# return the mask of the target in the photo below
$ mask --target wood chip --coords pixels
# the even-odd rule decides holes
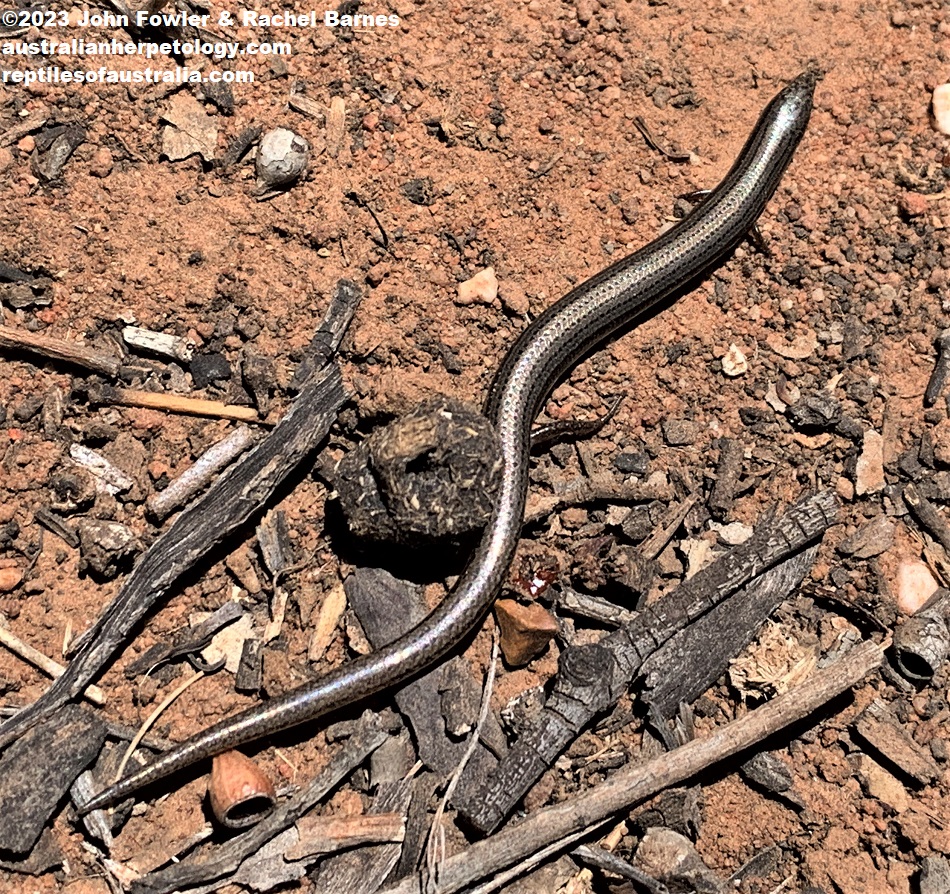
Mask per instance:
[[[875,699],[855,721],[854,728],[864,741],[883,757],[917,782],[923,785],[931,783],[940,778],[941,773],[939,767],[922,752],[921,748],[904,729],[891,711],[883,701]]]
[[[297,860],[317,854],[330,853],[344,849],[363,845],[387,842],[402,842],[405,832],[405,817],[395,812],[374,815],[340,816],[308,816],[302,818],[296,823],[300,841],[285,852],[285,860]]]
[[[331,102],[326,122],[326,134],[327,152],[331,158],[337,158],[342,149],[345,135],[345,100],[341,97],[334,97]]]
[[[338,627],[346,607],[347,600],[345,591],[342,582],[338,582],[325,596],[318,612],[308,650],[308,661],[317,662],[323,658]]]
[[[30,850],[39,838],[48,820],[75,779],[99,754],[106,737],[105,724],[89,709],[76,705],[67,705],[53,717],[32,729],[7,749],[0,761],[0,850],[22,855]],[[44,760],[36,760],[37,752],[42,752]]]

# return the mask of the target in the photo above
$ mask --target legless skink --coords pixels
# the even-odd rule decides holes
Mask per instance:
[[[100,793],[84,806],[85,811],[113,804],[145,785],[223,751],[319,717],[402,682],[443,658],[485,615],[501,587],[520,535],[528,481],[530,427],[557,381],[589,351],[618,330],[631,324],[659,302],[672,297],[723,260],[747,234],[777,187],[805,131],[811,113],[815,76],[806,72],[783,89],[764,110],[744,148],[722,183],[687,217],[651,243],[583,283],[538,317],[516,340],[491,386],[485,412],[499,433],[503,463],[502,483],[496,506],[476,550],[452,592],[423,622],[388,646],[344,665],[318,680],[229,718],[188,740]]]

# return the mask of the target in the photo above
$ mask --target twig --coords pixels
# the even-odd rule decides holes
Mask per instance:
[[[784,728],[805,718],[834,698],[854,686],[881,663],[884,654],[877,644],[865,642],[856,647],[841,660],[814,674],[798,687],[723,727],[707,738],[694,740],[643,765],[619,771],[604,782],[579,796],[529,815],[525,821],[477,843],[445,862],[435,894],[447,894],[471,888],[475,882],[503,869],[546,847],[566,846],[616,813],[623,811],[664,789],[682,782],[711,766],[746,750]],[[421,894],[423,881],[418,873],[387,889],[384,894]]]
[[[287,414],[255,449],[242,457],[198,500],[189,505],[144,554],[117,595],[103,611],[96,623],[80,638],[79,652],[61,677],[36,702],[0,726],[0,748],[74,698],[96,677],[138,622],[176,585],[183,575],[259,511],[286,478],[322,442],[346,397],[338,367],[330,362],[308,379]],[[357,285],[342,279],[327,315],[337,317],[336,301],[352,302],[352,294],[360,295]]]
[[[204,671],[198,671],[169,693],[142,724],[130,742],[119,764],[114,781],[121,779],[128,761],[143,739],[158,718],[185,690],[205,676]]]
[[[51,359],[67,362],[113,378],[117,377],[121,364],[119,359],[73,342],[52,338],[5,326],[0,326],[0,348],[22,350]]]
[[[232,419],[247,422],[261,422],[259,413],[255,408],[226,404],[220,401],[192,398],[174,394],[137,391],[106,386],[99,391],[94,397],[95,402],[101,404],[155,409],[174,413]]]
[[[163,490],[150,498],[147,503],[148,511],[157,519],[162,520],[180,506],[185,505],[190,499],[207,485],[211,479],[254,443],[255,437],[253,430],[243,424],[207,450],[186,470]]]
[[[425,851],[425,861],[429,878],[437,883],[440,867],[445,858],[444,850],[445,838],[442,822],[445,810],[453,796],[466,766],[476,751],[487,719],[493,690],[500,648],[500,634],[497,625],[493,629],[492,649],[482,695],[482,700],[477,721],[470,735],[468,745],[449,781],[431,824]]]
[[[679,503],[668,508],[665,513],[658,528],[638,546],[637,553],[645,559],[650,560],[656,559],[660,555],[689,513],[699,500],[698,494],[691,494]]]
[[[572,851],[572,855],[587,864],[602,870],[636,882],[640,886],[658,894],[666,894],[667,888],[630,863],[599,847],[582,845]]]
[[[21,640],[6,628],[0,626],[0,643],[22,658],[35,666],[54,679],[60,677],[65,671],[64,667],[38,650]],[[94,685],[89,685],[82,694],[91,702],[100,706],[104,705],[106,701],[105,695],[100,688]]]
[[[653,135],[643,116],[637,115],[633,120],[634,124],[643,136],[649,147],[663,155],[672,161],[679,163],[689,162],[690,158],[690,154],[671,150],[661,145]]]
[[[926,389],[924,397],[924,406],[929,407],[934,405],[943,389],[950,374],[950,329],[944,329],[935,340],[935,345],[937,349],[937,359]]]
[[[622,503],[627,502],[640,503],[671,499],[673,495],[670,485],[650,482],[634,482],[618,481],[614,476],[600,475],[592,478],[584,478],[574,482],[558,494],[536,497],[529,500],[525,515],[525,524],[535,523],[563,507],[599,501],[614,503]]]

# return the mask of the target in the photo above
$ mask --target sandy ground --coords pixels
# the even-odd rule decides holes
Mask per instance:
[[[330,439],[332,456],[434,390],[479,402],[506,349],[527,321],[580,281],[657,235],[681,194],[715,184],[734,159],[761,110],[782,84],[810,66],[824,71],[809,132],[761,223],[768,256],[747,245],[692,294],[581,364],[548,404],[551,418],[601,414],[622,396],[620,411],[586,446],[588,460],[606,469],[622,453],[643,453],[681,489],[708,486],[719,437],[739,439],[758,482],[737,503],[729,520],[753,523],[766,508],[821,484],[837,491],[846,505],[833,544],[882,512],[894,517],[897,533],[889,551],[869,562],[847,562],[827,547],[809,585],[835,588],[845,601],[893,608],[895,567],[923,551],[899,507],[897,459],[925,436],[936,444],[937,466],[948,460],[946,404],[924,412],[922,399],[947,311],[950,138],[936,132],[929,115],[931,90],[950,78],[950,18],[941,2],[678,3],[614,2],[440,3],[399,1],[359,11],[396,16],[399,25],[366,28],[222,26],[212,7],[207,30],[237,43],[287,41],[293,55],[209,60],[204,68],[253,71],[255,82],[233,85],[233,113],[196,84],[3,84],[0,106],[0,261],[49,280],[37,291],[0,284],[3,324],[114,351],[126,323],[181,336],[228,360],[234,377],[195,393],[232,402],[248,401],[237,370],[252,355],[274,362],[276,419],[286,406],[285,385],[339,277],[352,278],[367,291],[340,356],[352,401]],[[161,530],[146,519],[143,500],[236,424],[86,402],[88,374],[14,352],[0,350],[0,555],[23,579],[1,595],[0,608],[17,636],[58,657],[66,635],[87,628],[120,584],[81,574],[78,551],[37,525],[33,513],[56,502],[52,482],[68,468],[72,442],[98,449],[134,477],[134,489],[73,514],[122,521],[147,543]],[[923,857],[950,853],[950,815],[943,778],[902,799],[868,791],[848,731],[853,707],[778,754],[789,765],[806,808],[796,812],[727,775],[704,788],[699,851],[724,876],[771,844],[783,845],[779,864],[743,890],[805,889],[809,884],[845,894],[907,891]],[[130,685],[120,669],[198,610],[219,606],[243,582],[217,562],[170,597],[101,681],[110,717],[137,724],[178,680]],[[780,376],[806,394],[830,386],[847,416],[884,435],[886,488],[856,497],[854,465],[862,445],[835,432],[801,433],[765,399]],[[261,202],[251,154],[224,171],[211,163],[249,126],[292,128],[311,144],[310,167],[296,186]],[[282,500],[297,553],[308,560],[295,585],[317,602],[345,573],[323,531],[325,487],[308,475]],[[205,822],[198,779],[130,822],[114,847],[117,860],[194,831]],[[65,814],[51,832],[67,863],[38,877],[3,876],[0,890],[106,892],[102,870]],[[917,695],[874,681],[858,694],[858,706],[878,694],[899,704],[909,732],[946,767],[946,677]],[[193,687],[159,722],[159,732],[179,739],[249,703],[222,674]],[[266,689],[277,692],[346,657],[348,640],[341,628],[321,664],[310,668],[295,595],[283,634],[268,654]],[[580,507],[532,532],[569,580],[572,557],[611,528],[603,507]],[[261,759],[276,774],[303,780],[324,762],[328,747],[319,731]],[[86,127],[84,139],[52,183],[36,175],[48,127],[72,122]],[[173,67],[173,59],[2,57],[7,69]],[[11,705],[35,699],[46,684],[33,669],[2,653],[0,677]],[[75,25],[12,30],[16,38],[134,39],[124,29]],[[183,114],[207,154],[170,161],[167,121]],[[556,649],[526,669],[500,679],[496,703],[554,672]],[[499,279],[499,297],[462,305],[456,286],[489,266]],[[538,459],[536,490],[579,473],[575,455]],[[191,375],[162,362],[144,388],[192,389]],[[633,122],[641,115],[659,143],[690,154],[684,163],[650,148]],[[722,359],[733,344],[748,358],[745,375],[724,376]],[[736,695],[725,682],[711,694],[732,717]],[[54,391],[63,399],[63,419],[43,420]],[[670,447],[670,422],[689,432],[684,442]],[[266,593],[248,597],[264,619]],[[477,665],[487,648],[484,633],[473,647]]]

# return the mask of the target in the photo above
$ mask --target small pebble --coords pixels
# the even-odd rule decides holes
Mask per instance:
[[[202,354],[195,354],[191,361],[189,368],[196,388],[204,388],[213,382],[230,379],[232,374],[230,365],[225,357],[217,352]]]
[[[22,582],[22,572],[15,566],[0,568],[0,592],[7,593],[15,589]]]
[[[6,147],[0,147],[0,173],[4,172],[12,166],[14,162],[14,156],[10,149]]]
[[[912,218],[926,215],[929,211],[930,205],[926,197],[920,193],[907,191],[901,194],[898,201],[899,208],[901,212],[905,217]]]
[[[921,561],[906,559],[898,566],[896,588],[898,609],[906,614],[912,615],[931,597],[938,587],[937,583],[927,565]]]
[[[481,271],[465,282],[459,284],[455,303],[462,306],[468,306],[476,303],[489,304],[493,302],[498,294],[498,282],[493,268],[489,267]]]
[[[944,134],[950,135],[950,83],[937,86],[934,90],[932,98],[932,107],[935,126],[938,131]]]
[[[557,623],[552,614],[537,602],[526,606],[513,600],[503,599],[495,604],[495,613],[500,629],[500,647],[506,662],[513,667],[523,666],[542,653],[558,631]]]
[[[662,423],[662,430],[667,444],[673,447],[688,446],[695,442],[697,434],[696,426],[692,421],[681,419],[668,419]]]
[[[729,377],[737,377],[744,374],[748,371],[748,362],[746,356],[737,345],[731,344],[721,361],[723,373]]]
[[[723,526],[716,525],[712,528],[717,531],[720,540],[725,544],[731,546],[738,546],[746,542],[754,532],[752,527],[739,522],[734,522]]]
[[[94,176],[100,178],[107,178],[113,169],[114,161],[111,151],[105,147],[100,147],[95,152],[92,157],[90,164],[90,173]]]
[[[626,452],[620,454],[614,458],[613,463],[618,470],[623,473],[644,476],[648,473],[650,458],[646,453],[632,453]]]
[[[527,314],[530,308],[530,303],[527,295],[524,289],[520,286],[511,282],[504,282],[500,288],[499,294],[503,306],[507,312],[519,316],[523,316]]]

